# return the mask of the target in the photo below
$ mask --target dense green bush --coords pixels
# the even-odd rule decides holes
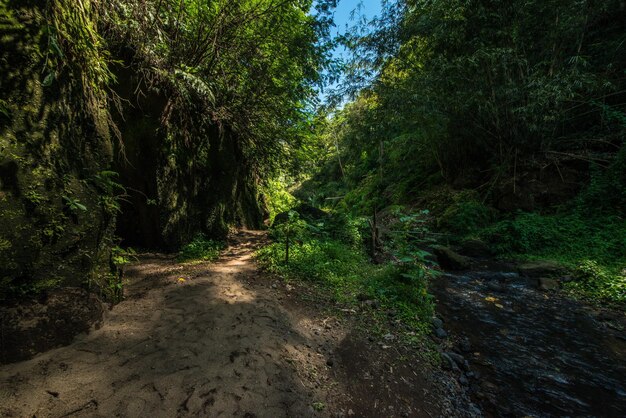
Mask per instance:
[[[501,221],[481,231],[480,235],[495,244],[495,249],[502,254],[520,254],[524,253],[539,256],[578,259],[588,257],[604,263],[608,263],[626,257],[626,234],[622,234],[618,231],[626,231],[626,221],[614,216],[607,216],[596,218],[586,218],[576,213],[570,213],[546,215],[535,213],[519,213],[513,219]]]
[[[599,212],[626,216],[626,146],[622,146],[621,150],[617,153],[608,168],[604,169],[596,165],[592,165],[592,171],[591,182],[582,192],[579,196],[576,203],[581,212],[583,212],[589,216],[593,216]]]

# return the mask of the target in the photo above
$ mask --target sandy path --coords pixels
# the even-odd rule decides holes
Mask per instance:
[[[104,327],[66,347],[43,354],[30,361],[2,367],[0,371],[0,412],[5,416],[34,417],[109,417],[114,416],[151,417],[197,416],[298,417],[314,415],[315,393],[305,387],[293,370],[293,354],[307,354],[308,337],[299,332],[297,323],[302,321],[281,308],[271,287],[251,288],[257,272],[252,257],[252,249],[263,235],[247,232],[238,235],[234,244],[217,263],[182,267],[166,256],[148,257],[129,269],[128,299],[109,312]],[[308,353],[317,362],[325,362],[317,353]]]
[[[231,243],[218,262],[180,265],[171,256],[157,255],[144,256],[127,271],[126,300],[107,313],[104,326],[88,335],[79,337],[69,346],[47,352],[28,361],[0,367],[0,417],[221,417],[405,417],[464,416],[465,407],[455,385],[445,376],[432,380],[433,375],[411,352],[398,347],[387,349],[387,341],[377,341],[365,330],[360,330],[359,313],[337,316],[304,285],[298,287],[274,281],[259,271],[253,259],[253,252],[265,239],[264,233],[243,231],[232,237]]]

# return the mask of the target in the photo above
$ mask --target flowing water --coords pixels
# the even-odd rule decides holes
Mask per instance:
[[[444,320],[446,330],[451,331],[453,348],[464,355],[470,365],[470,371],[461,378],[485,410],[488,416],[541,417],[626,417],[626,333],[624,329],[624,313],[599,313],[554,292],[542,291],[533,283],[515,273],[473,272],[464,274],[446,274],[434,281],[432,289],[438,300],[438,311]]]

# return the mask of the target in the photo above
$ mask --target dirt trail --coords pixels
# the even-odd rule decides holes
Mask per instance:
[[[78,339],[70,346],[50,351],[29,361],[0,367],[0,415],[18,417],[163,417],[186,416],[292,417],[323,416],[429,416],[451,414],[438,401],[420,373],[408,365],[391,364],[375,350],[370,352],[350,329],[349,320],[327,316],[319,309],[304,306],[284,288],[259,272],[252,258],[253,250],[263,239],[263,233],[240,232],[218,262],[193,265],[178,265],[172,257],[160,255],[145,256],[128,270],[127,299],[109,312],[102,328]]]

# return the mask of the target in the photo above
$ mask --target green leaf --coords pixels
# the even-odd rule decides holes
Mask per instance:
[[[53,52],[58,56],[62,58],[64,57],[64,56],[63,52],[58,43],[56,36],[51,36],[50,39],[50,47]]]
[[[42,83],[41,82],[42,86],[47,87],[51,86],[55,79],[55,75],[54,72],[50,72],[44,79]]]

